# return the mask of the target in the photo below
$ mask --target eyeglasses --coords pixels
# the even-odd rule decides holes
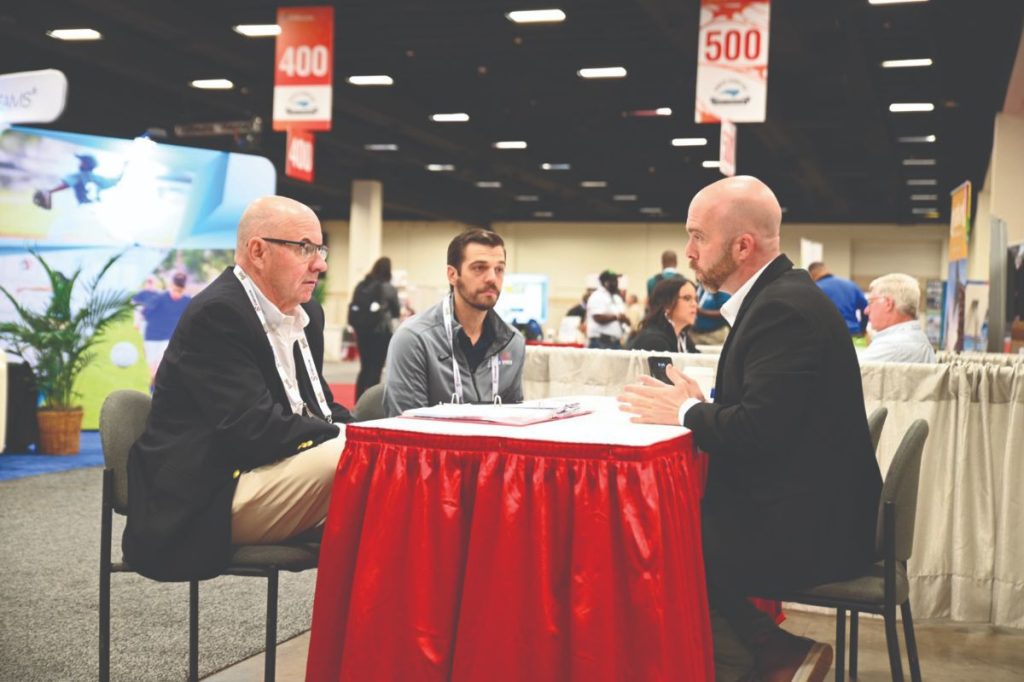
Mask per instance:
[[[260,238],[267,242],[298,247],[301,257],[305,260],[311,260],[315,255],[319,255],[325,261],[328,255],[328,247],[322,244],[318,245],[307,241],[299,241],[265,237]]]

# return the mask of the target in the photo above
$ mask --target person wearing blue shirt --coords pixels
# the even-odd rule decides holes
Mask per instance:
[[[808,268],[809,275],[835,305],[843,318],[851,335],[863,335],[866,323],[866,310],[868,303],[866,298],[858,286],[852,281],[838,277],[830,273],[823,262],[813,262]]]
[[[698,288],[698,315],[696,321],[688,334],[695,344],[714,345],[723,345],[729,331],[728,323],[720,311],[722,305],[730,299],[730,294],[720,291],[711,292],[702,286]]]
[[[150,370],[151,380],[155,377],[157,369],[168,346],[175,327],[192,298],[184,293],[187,277],[184,272],[176,272],[173,276],[169,290],[162,292],[144,290],[132,298],[133,303],[142,307],[142,316],[146,320],[143,334],[145,356]]]

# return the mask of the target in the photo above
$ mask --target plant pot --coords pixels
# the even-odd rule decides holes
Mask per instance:
[[[39,432],[38,452],[42,454],[61,455],[74,455],[80,452],[80,440],[83,411],[79,408],[73,409],[49,410],[40,409],[37,413],[37,420]]]

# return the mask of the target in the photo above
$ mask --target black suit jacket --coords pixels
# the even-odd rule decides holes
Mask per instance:
[[[320,418],[293,414],[275,366],[271,345],[245,292],[230,268],[191,301],[177,326],[156,375],[152,408],[144,433],[130,451],[128,463],[129,491],[127,523],[122,543],[126,561],[142,574],[160,580],[179,580],[217,576],[227,564],[230,553],[231,509],[237,474],[275,461],[337,436],[340,428]],[[302,304],[311,319],[305,331],[317,369],[322,374],[324,313],[317,303]],[[320,412],[296,344],[296,367],[302,396],[314,415]],[[334,402],[328,385],[320,378],[335,423],[352,420],[347,410]]]
[[[726,532],[722,542],[734,543],[749,589],[776,589],[850,577],[872,560],[876,517],[881,481],[867,425],[859,365],[849,333],[836,308],[803,270],[796,270],[783,254],[766,268],[743,302],[718,362],[714,403],[699,403],[688,410],[683,421],[693,432],[698,446],[709,453],[709,470],[703,509]]]

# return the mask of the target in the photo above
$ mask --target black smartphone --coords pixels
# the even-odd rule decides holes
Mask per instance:
[[[647,358],[650,374],[652,377],[668,384],[672,383],[667,376],[667,369],[672,363],[672,358],[665,356],[651,356]]]

